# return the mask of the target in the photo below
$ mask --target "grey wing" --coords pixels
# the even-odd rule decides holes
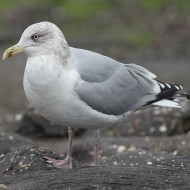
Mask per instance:
[[[134,64],[128,64],[124,65],[114,60],[104,56],[87,51],[83,50],[76,50],[76,48],[73,52],[77,57],[79,52],[81,53],[80,61],[76,63],[75,67],[76,67],[82,78],[83,82],[77,85],[74,90],[78,94],[79,98],[91,107],[96,110],[105,114],[112,115],[120,115],[125,113],[129,111],[132,111],[146,104],[147,102],[155,99],[155,95],[160,92],[157,82],[153,79],[155,76],[147,70],[142,67],[138,66]]]
[[[106,80],[110,77],[112,76],[112,75],[119,66],[121,66],[119,63],[114,60],[108,57],[101,55],[97,53],[86,50],[74,48],[70,48],[71,54],[71,62],[74,63],[74,67],[77,69],[81,76],[81,77],[84,81],[91,82],[102,82]],[[74,61],[76,60],[81,60],[79,61]]]

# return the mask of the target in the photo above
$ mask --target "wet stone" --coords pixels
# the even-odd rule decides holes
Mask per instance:
[[[61,136],[67,137],[68,135],[67,130],[67,126],[60,126],[53,123],[47,120],[43,117],[33,108],[29,108],[22,116],[20,115],[16,117],[20,119],[17,120],[17,128],[15,132],[16,132],[23,135],[30,136],[50,137],[54,137]],[[85,130],[83,129],[76,129],[75,132],[75,136],[79,136],[84,133]]]
[[[51,150],[40,147],[32,147],[34,148],[28,147],[28,148],[24,148],[13,151],[7,154],[2,158],[0,160],[0,166],[1,164],[0,171],[0,176],[3,175],[16,175],[17,173],[21,173],[25,171],[30,170],[28,171],[34,170],[36,171],[42,169],[48,169],[53,167],[42,158],[45,156],[49,156],[56,159],[63,159],[63,157],[59,156],[59,155],[52,152]],[[43,150],[43,151],[40,150],[44,149]]]
[[[5,160],[4,158],[0,160],[0,179],[2,184],[6,185],[4,186],[11,190],[26,189],[34,190],[38,187],[39,190],[53,189],[61,190],[64,189],[125,189],[187,189],[190,187],[190,183],[189,179],[190,175],[189,171],[190,169],[190,157],[186,156],[181,156],[181,157],[172,155],[166,152],[158,151],[140,151],[126,152],[110,156],[101,157],[100,166],[79,165],[70,170],[55,169],[43,159],[43,156],[47,155],[55,158],[62,159],[62,157],[48,150],[46,152],[42,152],[37,148],[24,148],[14,152],[7,154]],[[31,158],[30,154],[36,155]]]
[[[3,189],[5,190],[9,188],[4,184],[0,184],[0,190],[4,190]]]
[[[164,107],[156,108],[150,108],[148,109],[135,112],[124,119],[115,126],[110,127],[103,129],[103,132],[105,136],[170,136],[182,134],[187,133],[190,129],[190,120],[189,109],[185,109],[185,108],[189,106],[184,106],[184,109],[180,110],[175,108],[168,108]]]
[[[23,147],[27,147],[34,146],[36,143],[29,139],[20,135],[16,134],[12,134],[1,132],[0,135],[0,158],[4,157],[5,154],[19,148]]]

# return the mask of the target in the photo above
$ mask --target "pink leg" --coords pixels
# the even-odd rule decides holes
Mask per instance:
[[[94,150],[94,165],[97,166],[99,165],[99,156],[100,142],[99,130],[96,130],[95,133]]]
[[[68,146],[67,155],[65,159],[63,160],[59,160],[53,159],[49,157],[44,157],[44,159],[45,159],[49,162],[53,164],[54,167],[64,169],[71,169],[72,167],[72,141],[74,134],[74,129],[69,127],[68,126],[68,131],[69,139]]]

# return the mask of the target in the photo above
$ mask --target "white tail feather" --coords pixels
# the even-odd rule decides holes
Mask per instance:
[[[157,102],[153,103],[153,105],[157,106],[170,107],[177,108],[181,108],[181,105],[180,105],[176,102],[169,100],[164,99],[162,100],[161,100]]]

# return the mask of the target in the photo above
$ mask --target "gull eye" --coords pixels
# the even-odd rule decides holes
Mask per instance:
[[[35,35],[31,35],[33,36],[31,37],[33,41],[34,41],[38,40],[40,36],[38,35],[40,34],[33,34]]]

